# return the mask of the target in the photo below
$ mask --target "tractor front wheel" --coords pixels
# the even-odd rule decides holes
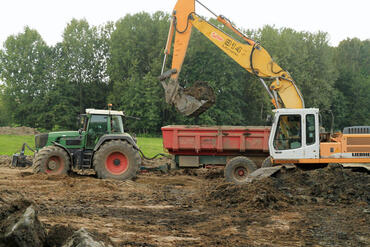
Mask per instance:
[[[94,168],[99,178],[110,178],[120,180],[124,180],[131,179],[135,177],[140,167],[141,159],[138,151],[134,149],[132,145],[131,145],[125,141],[118,140],[114,140],[106,143],[102,145],[94,155],[93,162]]]
[[[33,169],[34,173],[45,173],[51,175],[58,175],[67,174],[70,168],[70,159],[66,151],[61,148],[57,146],[47,146],[38,151],[35,156],[33,165]]]

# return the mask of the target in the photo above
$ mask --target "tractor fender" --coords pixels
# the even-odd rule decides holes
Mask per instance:
[[[66,151],[72,163],[72,160],[73,162],[72,155],[68,149],[62,145],[56,142],[52,142],[54,146],[57,146],[61,148],[65,151]]]
[[[128,134],[120,134],[114,135],[110,134],[108,135],[103,135],[97,143],[94,148],[94,152],[98,150],[101,145],[108,141],[115,140],[122,140],[126,141],[134,147],[134,149],[139,150],[139,148],[133,138]]]

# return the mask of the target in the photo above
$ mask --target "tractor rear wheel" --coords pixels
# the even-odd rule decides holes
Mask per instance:
[[[242,156],[237,156],[239,157],[235,157],[228,161],[224,170],[224,176],[227,182],[232,182],[236,184],[244,184],[246,181],[248,175],[257,169],[257,168],[253,161],[252,162],[249,158]]]
[[[124,180],[131,179],[135,177],[140,167],[141,162],[141,158],[138,151],[134,149],[132,145],[131,145],[125,141],[118,140],[114,140],[106,143],[102,145],[94,155],[93,162],[94,168],[97,174],[98,178],[110,178],[120,180]]]
[[[58,175],[67,174],[70,169],[70,159],[67,152],[61,148],[57,146],[47,146],[38,151],[35,156],[33,164],[33,169],[34,173],[45,173],[51,175]]]

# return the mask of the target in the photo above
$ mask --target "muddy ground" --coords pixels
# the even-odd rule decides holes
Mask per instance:
[[[98,180],[92,175],[49,176],[41,174],[32,174],[31,169],[21,170],[9,168],[4,160],[0,167],[0,208],[15,202],[30,201],[38,207],[39,218],[48,230],[48,246],[61,246],[63,241],[76,229],[83,227],[102,236],[107,236],[117,246],[370,246],[370,174],[361,172],[356,172],[336,167],[330,167],[316,170],[304,171],[298,169],[283,171],[274,177],[240,186],[224,183],[221,169],[179,170],[166,174],[155,172],[140,174],[135,181]]]

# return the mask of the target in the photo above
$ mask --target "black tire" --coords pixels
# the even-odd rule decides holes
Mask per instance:
[[[98,178],[103,178],[101,179],[110,178],[120,180],[124,180],[131,179],[135,177],[140,168],[141,160],[138,150],[134,149],[133,146],[125,141],[118,140],[114,140],[105,143],[98,149],[94,155],[93,162],[94,168],[97,174]]]
[[[274,164],[273,165],[271,158],[273,157],[269,156],[262,162],[262,163],[261,167],[264,168],[268,167],[272,167]]]
[[[248,158],[243,156],[237,156],[239,157],[235,157],[228,161],[224,170],[224,176],[226,181],[228,182],[232,182],[236,184],[244,184],[248,175],[257,169],[255,163]]]
[[[33,165],[33,173],[45,173],[51,175],[60,175],[67,174],[70,169],[70,158],[67,152],[61,148],[57,146],[47,146],[38,151],[35,155]]]

